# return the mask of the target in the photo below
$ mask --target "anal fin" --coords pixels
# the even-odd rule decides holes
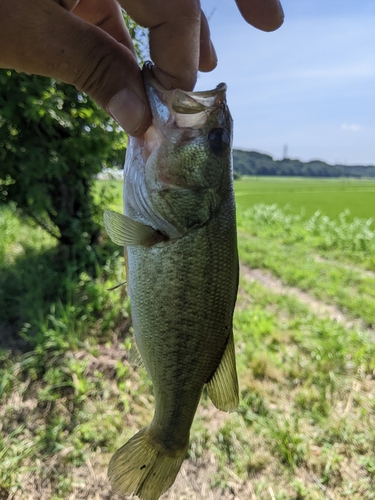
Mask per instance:
[[[208,394],[214,405],[219,409],[225,411],[235,410],[239,403],[239,390],[236,366],[233,332],[232,330],[229,336],[227,345],[220,363],[211,379],[208,381],[206,386]]]
[[[133,339],[129,353],[129,362],[131,365],[139,367],[145,369],[147,372],[147,369],[142,358],[137,345],[135,339]]]

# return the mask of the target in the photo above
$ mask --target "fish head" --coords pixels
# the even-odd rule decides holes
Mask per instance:
[[[226,101],[226,84],[219,84],[214,90],[201,92],[190,92],[179,90],[165,90],[153,77],[151,64],[146,64],[143,70],[145,84],[153,116],[152,127],[145,133],[142,151],[143,160],[145,165],[145,184],[149,199],[155,211],[181,234],[206,224],[217,210],[219,205],[232,188],[232,164],[231,157],[232,135],[232,119]]]

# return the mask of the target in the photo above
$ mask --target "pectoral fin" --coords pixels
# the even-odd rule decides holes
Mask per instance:
[[[231,331],[226,348],[220,363],[214,374],[207,384],[207,392],[214,405],[219,409],[225,411],[235,410],[239,403],[239,389],[236,368],[234,342],[233,335],[233,331]]]
[[[149,226],[143,224],[111,210],[104,211],[104,223],[109,236],[113,242],[121,246],[151,246],[167,239],[165,235]]]

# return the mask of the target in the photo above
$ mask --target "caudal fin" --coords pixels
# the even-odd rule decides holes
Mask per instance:
[[[170,453],[156,441],[152,437],[148,427],[143,429],[134,436],[113,455],[109,465],[108,474],[114,491],[122,495],[129,495],[134,494],[143,500],[157,500],[173,483],[178,473],[187,451],[188,445],[178,452]]]

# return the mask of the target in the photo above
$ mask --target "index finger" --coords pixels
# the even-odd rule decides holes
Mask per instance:
[[[122,15],[121,8],[116,0],[71,0],[69,1],[75,4],[72,12],[83,20],[95,25],[99,27],[106,32],[116,40],[126,46],[133,54],[136,59],[136,55],[131,38],[126,28]],[[69,0],[63,0],[66,2]]]
[[[199,0],[137,0],[118,0],[121,5],[135,22],[149,29],[150,45],[150,55],[155,65],[154,70],[155,76],[166,89],[180,88],[184,90],[192,90],[196,82],[199,58],[201,15]]]

